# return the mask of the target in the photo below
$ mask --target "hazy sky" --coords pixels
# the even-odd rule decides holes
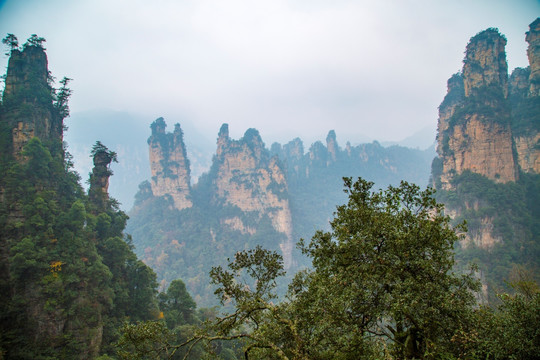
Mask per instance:
[[[161,115],[170,123],[191,124],[214,139],[222,123],[229,122],[231,135],[238,139],[249,126],[258,129],[267,145],[274,141],[287,141],[299,135],[307,142],[313,139],[325,139],[328,130],[335,129],[341,144],[367,137],[382,140],[399,140],[425,127],[436,128],[437,108],[445,95],[447,78],[461,69],[464,49],[471,36],[488,27],[497,27],[508,38],[507,53],[509,69],[527,66],[525,34],[530,23],[540,15],[540,2],[536,0],[458,0],[446,1],[424,0],[381,0],[375,1],[315,0],[0,0],[0,34],[14,33],[23,42],[33,33],[45,37],[50,69],[57,78],[68,76],[74,79],[72,86],[74,92],[70,105],[72,113],[99,108],[142,114],[150,122]],[[1,55],[0,66],[5,72],[8,57]]]

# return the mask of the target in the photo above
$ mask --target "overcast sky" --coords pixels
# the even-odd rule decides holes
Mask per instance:
[[[536,0],[458,0],[446,1],[424,0],[350,1],[340,0],[66,0],[0,0],[0,35],[15,34],[21,43],[33,33],[45,37],[50,69],[57,78],[67,76],[74,79],[71,87],[74,91],[70,104],[72,113],[96,109],[110,109],[143,115],[150,122],[161,115],[170,123],[191,124],[214,139],[222,123],[229,123],[231,136],[238,139],[249,126],[258,129],[267,145],[274,141],[284,142],[299,136],[307,142],[325,138],[328,131],[335,128],[340,143],[368,138],[380,140],[399,140],[426,127],[436,128],[438,106],[445,95],[447,78],[462,68],[463,53],[469,38],[487,27],[497,27],[508,38],[507,53],[509,69],[527,66],[525,34],[529,25],[540,13],[540,2]],[[1,55],[0,66],[4,72],[8,57]]]

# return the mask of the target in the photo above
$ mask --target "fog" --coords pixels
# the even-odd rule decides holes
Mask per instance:
[[[180,122],[184,128],[214,140],[222,123],[229,122],[232,137],[238,138],[250,127],[258,128],[266,144],[276,141],[285,142],[299,135],[306,143],[325,138],[328,130],[335,129],[339,140],[355,143],[368,140],[396,141],[430,128],[434,136],[437,119],[437,108],[445,95],[447,78],[461,69],[464,49],[470,37],[489,27],[496,27],[508,38],[507,53],[509,69],[527,66],[525,34],[529,25],[540,13],[540,3],[536,1],[474,1],[390,0],[386,1],[240,0],[147,1],[137,0],[48,1],[28,0],[0,0],[0,34],[14,33],[22,43],[33,33],[45,37],[50,69],[56,78],[71,77],[73,94],[70,104],[72,113],[103,109],[133,113],[149,123],[159,116],[165,117],[169,124]],[[1,55],[0,64],[4,70],[8,57]]]

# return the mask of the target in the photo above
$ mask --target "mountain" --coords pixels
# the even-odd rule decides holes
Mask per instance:
[[[497,290],[505,287],[504,283],[519,267],[525,267],[538,277],[540,253],[540,166],[540,98],[538,93],[540,48],[540,18],[531,23],[527,37],[530,68],[516,68],[509,78],[505,52],[506,38],[495,29],[488,29],[479,33],[471,39],[466,49],[463,68],[461,72],[452,76],[448,82],[448,92],[439,108],[437,155],[432,164],[432,183],[438,190],[438,198],[446,204],[447,211],[456,221],[467,220],[469,230],[457,251],[460,258],[465,262],[472,260],[479,264],[486,285],[485,296],[492,295],[486,289]]]
[[[111,351],[120,327],[126,319],[138,321],[158,318],[155,273],[135,256],[130,240],[123,232],[127,218],[108,193],[110,163],[116,159],[116,154],[98,141],[91,150],[94,166],[89,180],[90,186],[87,195],[79,183],[79,177],[72,169],[71,159],[66,153],[63,142],[64,119],[70,112],[67,104],[71,91],[66,78],[60,82],[61,88],[54,88],[41,38],[34,35],[20,48],[14,35],[0,109],[0,266],[0,358],[19,359],[90,359]]]
[[[361,177],[375,183],[377,187],[382,188],[392,185],[398,185],[402,179],[423,186],[427,185],[429,174],[429,165],[434,155],[433,150],[428,149],[424,151],[397,146],[384,147],[377,142],[353,146],[347,141],[345,148],[340,148],[335,131],[330,130],[326,138],[326,145],[319,141],[312,144],[305,153],[303,143],[300,138],[295,139],[284,145],[274,143],[271,147],[271,153],[277,155],[286,168],[295,239],[306,238],[311,238],[317,229],[327,229],[337,205],[341,204],[346,201],[346,194],[342,191],[343,185],[342,177]]]
[[[306,153],[302,140],[297,138],[284,145],[276,143],[267,149],[257,129],[248,129],[241,139],[230,139],[228,125],[224,123],[219,132],[211,167],[194,182],[191,177],[189,153],[180,124],[175,124],[173,132],[167,132],[165,120],[161,117],[151,124],[152,131],[148,140],[152,175],[151,180],[141,183],[129,221],[127,230],[132,234],[137,253],[156,271],[163,287],[176,278],[182,278],[198,304],[213,305],[212,287],[208,284],[207,275],[212,266],[222,265],[240,249],[252,248],[258,245],[280,252],[284,259],[284,264],[290,275],[310,264],[294,246],[300,238],[311,238],[317,229],[326,229],[336,207],[347,200],[343,189],[343,176],[368,178],[381,187],[391,184],[397,185],[403,179],[426,186],[429,176],[429,165],[434,155],[432,150],[423,151],[396,146],[386,148],[377,143],[340,147],[334,131],[329,132],[325,145],[321,142],[314,143]]]
[[[138,186],[143,180],[151,178],[148,149],[145,144],[148,137],[149,125],[145,117],[141,115],[107,109],[98,109],[74,113],[64,122],[68,128],[64,136],[68,144],[68,150],[73,156],[75,170],[85,178],[92,169],[91,159],[88,155],[95,141],[99,140],[117,153],[118,162],[111,165],[114,174],[109,189],[111,196],[120,202],[120,206],[125,212],[132,208],[135,194],[138,190]],[[210,168],[213,143],[200,134],[192,126],[187,129],[189,136],[188,149],[191,171],[197,177]]]
[[[233,256],[240,248],[252,248],[258,244],[276,251],[284,251],[285,259],[290,247],[290,211],[288,206],[287,191],[281,166],[269,153],[256,130],[249,129],[240,140],[229,139],[227,124],[222,126],[218,139],[218,150],[213,158],[210,171],[202,175],[196,184],[190,187],[190,163],[186,157],[186,150],[180,125],[176,124],[172,133],[167,133],[164,119],[160,118],[151,124],[152,132],[148,142],[150,149],[150,162],[153,176],[151,181],[141,182],[130,217],[128,230],[132,235],[137,250],[145,262],[157,271],[163,288],[174,279],[182,278],[198,304],[213,305],[213,289],[207,277],[212,266],[224,264],[226,259]]]

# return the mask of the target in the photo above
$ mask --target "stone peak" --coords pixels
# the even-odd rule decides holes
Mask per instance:
[[[540,32],[540,17],[537,17],[529,26],[529,28],[530,30],[526,32],[526,41],[529,42],[528,36],[529,37],[533,35],[533,33],[537,33]]]
[[[50,89],[49,82],[48,62],[46,52],[42,47],[34,46],[27,46],[22,50],[15,49],[11,51],[11,55],[8,64],[8,68],[3,96],[4,102],[10,96],[19,93],[27,94],[26,88],[39,88]],[[27,102],[35,102],[28,99],[26,99]],[[35,98],[32,94],[31,99]],[[47,98],[47,101],[52,100]]]
[[[246,130],[242,139],[246,143],[259,146],[264,147],[264,144],[260,135],[259,131],[253,128],[250,128]]]
[[[228,139],[229,137],[229,125],[226,123],[224,123],[220,128],[218,135],[219,139],[220,138]]]
[[[529,25],[530,30],[526,34],[526,40],[528,44],[527,52],[530,68],[529,83],[530,81],[529,96],[534,97],[540,95],[540,18],[537,18],[534,22]]]
[[[152,131],[152,135],[159,134],[164,134],[166,129],[167,125],[163,117],[158,117],[150,126]]]
[[[500,34],[497,28],[489,28],[477,34],[471,38],[466,48],[463,70],[464,86],[465,96],[468,97],[474,94],[476,90],[486,87],[499,87],[506,98],[508,89],[508,66],[506,60],[505,48],[507,41],[504,35]]]
[[[450,77],[447,82],[447,87],[448,91],[452,91],[450,90],[457,88],[462,88],[463,86],[463,77],[461,72],[457,72]]]
[[[177,123],[173,126],[175,127],[174,129],[174,133],[177,134],[183,134],[183,132],[179,123]]]
[[[335,141],[336,141],[336,135],[335,130],[330,130],[327,135],[326,139],[327,143],[332,140]]]
[[[500,33],[498,28],[489,28],[479,32],[474,36],[471,38],[467,47],[472,46],[478,42],[483,41],[500,39],[504,40],[505,45],[506,43],[506,37],[502,34]]]

